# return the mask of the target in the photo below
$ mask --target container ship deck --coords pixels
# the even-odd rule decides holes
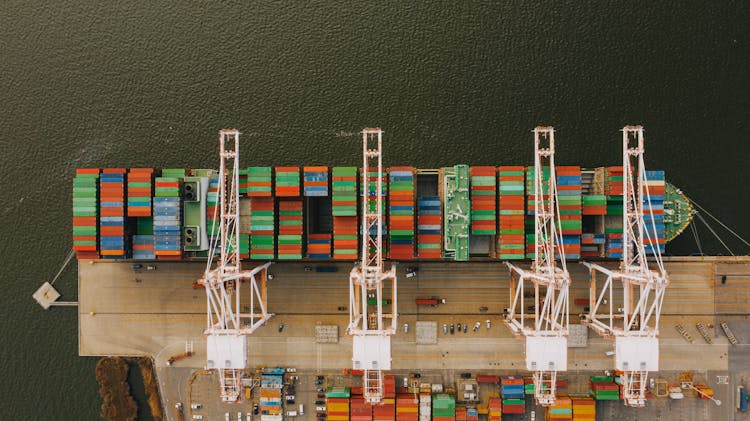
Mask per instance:
[[[445,261],[520,260],[533,258],[534,246],[533,221],[533,167],[513,166],[496,167],[457,165],[438,169],[417,169],[410,167],[391,167],[383,172],[383,256],[394,261]],[[73,245],[79,259],[189,260],[207,258],[212,237],[218,232],[217,203],[218,179],[211,169],[90,168],[77,170],[73,183]],[[251,167],[240,170],[240,254],[244,260],[298,261],[303,260],[356,260],[361,247],[362,230],[359,221],[363,194],[376,195],[376,174],[369,174],[366,181],[357,167]],[[557,166],[557,174],[562,240],[566,260],[620,258],[622,249],[622,166],[585,169],[575,166]],[[694,215],[690,201],[675,187],[665,181],[664,171],[648,171],[646,187],[651,195],[651,211],[644,217],[654,243],[647,245],[647,253],[657,247],[664,254],[665,244],[684,231]]]

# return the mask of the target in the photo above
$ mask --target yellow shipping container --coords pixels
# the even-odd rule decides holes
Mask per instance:
[[[341,403],[335,402],[337,403],[328,403],[327,406],[327,410],[330,412],[349,412],[349,404],[347,403]]]
[[[396,412],[399,413],[418,413],[418,407],[398,407]]]

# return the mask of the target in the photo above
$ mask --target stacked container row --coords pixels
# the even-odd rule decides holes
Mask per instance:
[[[610,215],[623,215],[623,167],[618,166],[607,167],[605,171],[605,194],[607,198],[606,207],[606,213],[610,222],[605,225],[605,256],[609,258],[618,259],[622,257],[622,234],[623,230],[622,221],[615,218],[609,218]]]
[[[414,232],[415,223],[414,216],[415,195],[414,174],[414,169],[410,167],[391,167],[389,174],[389,199],[390,211],[389,215],[390,237],[390,259],[402,259],[409,260],[414,258],[415,237]]]
[[[502,407],[503,414],[521,414],[525,413],[524,379],[522,377],[514,376],[502,376],[500,382],[501,387]]]
[[[302,259],[302,253],[303,215],[303,204],[302,199],[291,199],[287,200],[279,200],[278,245],[278,259]]]
[[[180,184],[182,179],[185,175],[185,169],[163,169],[162,176],[155,179],[155,195],[153,205],[155,255],[157,259],[166,260],[179,260],[182,256],[182,204]]]
[[[418,198],[417,203],[418,212],[417,229],[417,238],[418,258],[423,259],[438,259],[442,257],[441,245],[442,241],[441,234],[441,201],[439,196],[423,196]]]
[[[128,189],[127,193],[128,213],[128,217],[148,217],[152,215],[152,204],[151,200],[152,196],[153,178],[154,169],[150,168],[131,168],[128,173]]]
[[[646,178],[643,188],[643,201],[645,229],[648,233],[647,237],[644,233],[645,250],[647,254],[654,254],[657,248],[661,254],[665,252],[665,236],[666,232],[664,222],[665,178],[664,171],[645,171]]]
[[[572,399],[573,421],[596,421],[596,406],[595,402],[592,398],[588,397],[573,397]]]
[[[357,176],[357,167],[334,167],[332,171],[332,185],[333,195],[332,199],[333,229],[333,259],[356,260],[358,255]]]
[[[518,166],[503,166],[498,168],[499,186],[498,198],[499,212],[499,226],[498,257],[502,260],[513,260],[524,259],[525,232],[524,227],[524,167]]]
[[[559,228],[562,235],[562,244],[565,260],[579,260],[581,256],[582,213],[582,180],[580,167],[576,166],[560,166],[555,168],[557,180],[556,181],[558,193],[558,207],[560,214],[560,223]]]
[[[525,224],[527,229],[526,240],[526,259],[534,259],[536,244],[534,224],[535,206],[535,167],[528,167],[526,173],[527,215],[531,217],[525,219]],[[542,172],[542,196],[543,202],[542,206],[548,206],[550,169],[549,167],[543,167]]]
[[[554,404],[547,407],[546,412],[546,420],[573,421],[573,408],[572,401],[569,397],[563,396],[557,396]]]
[[[592,376],[590,379],[590,395],[596,400],[620,400],[619,391],[619,385],[613,381],[613,378],[609,376]]]
[[[406,394],[399,394],[396,398],[396,421],[418,421],[419,417],[419,406],[418,399],[414,395]]]
[[[252,197],[250,203],[250,258],[263,260],[268,259],[273,259],[275,251],[275,229],[274,225],[275,221],[275,199],[271,197]]]
[[[349,421],[350,417],[350,393],[348,388],[340,387],[333,388],[329,388],[326,392],[326,415],[328,421]]]
[[[275,195],[278,197],[296,197],[300,196],[300,172],[299,167],[276,167],[275,170],[276,177],[275,186]]]
[[[99,258],[98,245],[98,211],[99,169],[93,168],[80,168],[76,170],[76,175],[73,182],[73,248],[76,253],[77,259],[94,259]]]
[[[125,217],[125,168],[110,168],[104,169],[99,179],[100,183],[99,193],[100,197],[100,216],[99,220],[100,228],[100,253],[103,258],[126,258]]]
[[[396,421],[396,407],[395,398],[391,397],[384,397],[380,403],[372,406],[372,415],[373,421]]]
[[[501,398],[497,397],[490,397],[488,404],[488,418],[487,416],[488,421],[500,421],[502,418],[502,402]]]
[[[268,197],[272,196],[272,167],[249,167],[247,170],[247,196],[252,197]]]
[[[386,215],[386,206],[388,191],[387,175],[383,173],[381,179],[381,191],[378,193],[378,188],[377,171],[370,171],[365,180],[363,169],[360,169],[360,195],[368,207],[368,212],[373,213],[377,212],[377,200],[379,195],[381,200],[380,217],[382,226],[381,237],[382,250],[381,251],[383,256],[387,256],[387,239],[388,233]],[[377,229],[374,225],[370,230],[370,236],[377,237]],[[361,235],[366,235],[365,228],[363,225]],[[374,248],[370,252],[374,252]]]
[[[303,168],[304,174],[304,196],[313,197],[325,197],[329,195],[328,191],[329,187],[328,182],[328,167],[324,166],[307,166]]]
[[[478,235],[496,235],[496,180],[495,167],[470,167],[471,201],[471,234]]]
[[[441,393],[439,394],[434,394],[432,400],[432,421],[455,421],[455,399],[454,395]]]
[[[372,405],[366,401],[361,395],[352,395],[350,402],[350,421],[372,421]]]

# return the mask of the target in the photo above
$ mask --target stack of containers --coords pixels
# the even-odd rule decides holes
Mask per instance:
[[[619,400],[619,388],[618,384],[614,382],[612,376],[592,376],[590,379],[590,395],[596,400]]]
[[[100,253],[103,258],[126,258],[125,229],[125,174],[126,170],[123,168],[109,168],[104,170],[99,178],[100,184],[100,217],[99,221],[100,225]]]
[[[350,421],[372,421],[373,414],[372,409],[372,405],[366,401],[361,395],[354,395],[351,397],[350,410]]]
[[[151,168],[131,168],[128,173],[128,193],[127,191],[128,213],[128,217],[150,217],[152,214],[152,204],[151,200],[152,194],[152,179],[154,170]]]
[[[95,259],[99,258],[98,247],[98,233],[97,218],[98,212],[97,203],[98,201],[99,169],[93,168],[78,168],[74,179],[73,196],[73,248],[76,253],[77,259]]]
[[[373,421],[395,421],[396,417],[395,413],[396,407],[395,398],[391,397],[384,397],[379,404],[373,405],[372,409],[373,413]]]
[[[219,180],[217,176],[209,180],[209,187],[207,192],[206,205],[206,220],[207,226],[206,228],[210,244],[218,242],[220,218],[220,211],[218,207]],[[242,214],[239,218],[243,218]]]
[[[358,255],[357,187],[357,167],[334,167],[332,171],[333,199],[332,203],[333,223],[333,259],[356,260]]]
[[[443,393],[433,394],[432,401],[432,421],[454,421],[456,413],[455,406],[455,399],[453,395]]]
[[[582,215],[605,215],[607,210],[606,203],[606,196],[602,195],[584,195],[582,199]]]
[[[442,257],[442,247],[441,228],[442,224],[441,217],[441,199],[437,196],[420,196],[417,201],[418,213],[417,230],[418,258],[423,259],[438,259]]]
[[[249,167],[247,170],[247,196],[252,197],[272,197],[272,167]]]
[[[468,407],[466,410],[466,421],[478,421],[479,417],[478,416],[478,411],[476,407]],[[499,420],[501,416],[501,411],[499,408],[496,415],[496,419]]]
[[[595,402],[592,398],[588,397],[573,397],[572,399],[573,421],[595,421],[596,417],[596,406]]]
[[[535,390],[534,391],[535,387],[533,382],[533,378],[526,377],[524,380],[524,394],[527,395],[533,395]]]
[[[259,408],[264,416],[268,415],[273,417],[282,415],[282,408],[281,399],[283,383],[282,378],[282,374],[280,374],[274,370],[262,374],[261,382]]]
[[[302,259],[302,243],[303,221],[303,206],[302,199],[291,199],[287,200],[279,200],[278,247],[278,259]]]
[[[420,388],[419,401],[419,421],[431,421],[431,405],[432,397],[429,388]]]
[[[185,171],[180,169],[163,169],[162,176],[155,179],[155,195],[153,205],[155,255],[157,259],[166,260],[179,260],[182,255],[181,233],[182,229],[181,213],[180,178],[185,176]]]
[[[419,405],[418,401],[412,394],[398,394],[396,400],[396,421],[418,421],[419,417]]]
[[[331,234],[307,234],[307,257],[314,259],[331,259]]]
[[[478,166],[470,168],[471,197],[471,234],[476,235],[495,235],[497,231],[495,198],[496,196],[496,182],[495,167]]]
[[[643,189],[643,201],[645,229],[648,232],[651,242],[644,238],[645,246],[645,250],[647,254],[655,254],[655,249],[659,249],[660,253],[665,253],[665,236],[664,213],[665,183],[665,176],[664,171],[646,171],[646,178]]]
[[[501,382],[502,410],[503,414],[521,414],[525,413],[524,381],[522,377],[514,376],[501,376]]]
[[[140,260],[152,260],[156,258],[155,253],[154,235],[133,235],[133,259]]]
[[[241,197],[239,201],[239,215],[240,237],[240,257],[243,259],[249,259],[249,240],[251,229],[251,199],[247,197]],[[210,217],[207,214],[207,224]]]
[[[530,229],[526,235],[526,259],[533,259],[535,253],[536,243],[534,226],[535,222],[533,217],[535,213],[535,183],[534,179],[535,175],[535,167],[527,167],[526,176],[527,210],[527,215],[529,216],[525,221],[525,225]],[[545,206],[547,203],[549,192],[549,183],[550,171],[549,167],[543,167],[542,174],[542,193]]]
[[[382,191],[378,193],[377,188],[377,171],[370,171],[367,177],[367,181],[365,184],[365,176],[362,168],[360,171],[360,196],[369,203],[369,212],[376,212],[377,201],[377,195],[381,195],[381,207],[380,211],[382,224],[382,230],[381,234],[382,240],[382,252],[383,256],[387,256],[387,239],[388,233],[386,219],[386,206],[388,191],[387,175],[384,173],[382,176]],[[373,226],[369,235],[377,236],[377,229]],[[365,235],[364,228],[362,226],[362,234]]]
[[[606,236],[602,233],[582,233],[581,240],[581,258],[595,258],[602,257],[600,251],[600,247],[604,245],[606,241]],[[606,195],[584,195],[582,198],[582,213],[583,217],[588,217],[602,218],[606,213]]]
[[[333,388],[329,388],[326,392],[326,413],[328,421],[349,421],[350,417],[350,393],[348,388],[340,387]]]
[[[391,399],[395,399],[396,395],[396,380],[394,375],[384,375],[383,386],[383,397]],[[395,405],[395,400],[394,403]]]
[[[246,196],[248,192],[249,183],[248,176],[249,174],[248,169],[240,169],[238,173],[239,189],[239,196]]]
[[[579,260],[581,255],[582,213],[582,180],[580,167],[576,166],[559,166],[555,168],[557,177],[558,203],[560,214],[560,224],[559,228],[562,235],[562,243],[565,260]]]
[[[457,407],[455,410],[455,421],[467,421],[467,409],[464,407]]]
[[[396,260],[400,259],[409,260],[414,259],[414,246],[415,242],[414,229],[414,167],[391,167],[389,173],[389,200],[390,210],[389,214],[390,238],[390,258]]]
[[[623,215],[623,167],[619,166],[614,167],[607,167],[605,171],[605,193],[607,198],[606,207],[606,215]],[[620,222],[616,226],[605,226],[605,254],[607,258],[618,259],[622,257],[622,232],[623,228]]]
[[[547,407],[546,412],[546,420],[573,421],[573,407],[571,398],[564,396],[557,396],[554,404]]]
[[[499,180],[499,192],[498,197],[500,234],[499,239],[499,258],[503,260],[516,260],[524,258],[524,174],[524,166],[502,166],[498,168]]]
[[[274,259],[275,237],[275,229],[274,224],[275,220],[274,209],[275,211],[274,198],[270,197],[252,197],[250,203],[250,258],[263,260],[266,259]]]
[[[138,217],[138,233],[133,236],[133,251],[132,255],[133,259],[146,260],[151,260],[156,258],[154,252],[153,219],[152,217],[153,175],[154,170],[151,168],[131,168],[128,172],[127,178],[128,182],[127,203],[128,201],[128,217]],[[150,224],[150,228],[145,227]],[[151,231],[147,235],[146,231]]]
[[[311,197],[324,197],[328,196],[328,167],[324,166],[308,166],[303,167],[304,175],[304,196]]]
[[[498,397],[490,397],[488,405],[488,421],[500,421],[502,417],[502,400]]]
[[[299,167],[276,167],[275,170],[276,175],[275,190],[275,195],[278,197],[296,197],[300,196],[300,172]]]

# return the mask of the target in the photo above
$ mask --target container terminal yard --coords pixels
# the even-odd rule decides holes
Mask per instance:
[[[666,420],[723,420],[747,418],[746,378],[750,371],[749,339],[750,257],[665,256],[665,244],[689,227],[693,214],[692,202],[666,180],[663,171],[647,170],[643,127],[629,126],[622,129],[622,166],[591,169],[556,165],[554,128],[536,127],[532,139],[534,166],[486,167],[457,166],[431,170],[382,166],[385,141],[381,129],[362,130],[362,167],[239,167],[240,132],[222,129],[219,138],[219,170],[90,168],[77,170],[73,189],[74,247],[78,260],[80,356],[149,356],[154,360],[167,419],[246,420],[414,421],[651,419]],[[46,283],[34,296],[45,307],[59,304],[54,288]]]

